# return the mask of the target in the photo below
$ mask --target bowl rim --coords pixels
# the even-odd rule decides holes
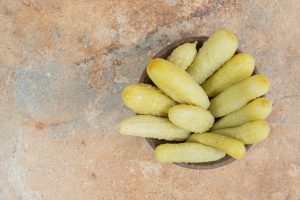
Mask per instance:
[[[190,37],[181,39],[172,43],[168,45],[153,56],[152,59],[156,58],[160,58],[167,59],[167,58],[172,52],[175,48],[182,44],[189,42],[189,43],[197,41],[197,50],[203,46],[204,42],[209,38],[206,36],[201,36],[197,37]],[[233,158],[227,154],[224,157],[216,161],[209,162],[203,163],[172,163],[174,164],[185,168],[203,170],[218,168],[229,164],[237,160]],[[155,150],[155,149],[159,144],[168,143],[180,143],[182,142],[177,142],[161,140],[156,139],[152,138],[145,138],[149,145]],[[148,76],[146,70],[146,66],[142,73],[139,80],[139,83],[145,83],[150,84],[155,86],[155,85]],[[250,149],[253,145],[251,144],[247,144],[245,145],[246,151],[249,151]],[[257,74],[259,74],[255,66],[252,75]],[[235,53],[235,54],[242,53],[244,53],[239,49],[237,49]]]

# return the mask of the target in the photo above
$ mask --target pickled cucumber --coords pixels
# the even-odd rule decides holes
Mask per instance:
[[[185,70],[186,69],[190,66],[194,59],[197,53],[197,49],[196,48],[197,42],[193,42],[195,43],[185,43],[179,46],[175,49],[173,51],[167,60]]]
[[[238,42],[236,36],[231,32],[227,30],[218,30],[209,37],[209,38],[203,45],[198,52],[193,63],[188,67],[187,72],[200,84],[202,83],[216,71],[220,67],[228,60],[233,56],[237,48]]]
[[[196,133],[192,135],[187,139],[187,142],[195,142],[214,147],[223,151],[232,157],[237,159],[241,158],[245,156],[246,151],[245,147],[243,143],[237,140],[219,134],[209,133]]]
[[[139,114],[146,114],[158,116],[167,116],[168,112],[169,109],[176,104],[176,103],[167,96],[162,93],[161,91],[154,87],[150,85],[146,84],[130,84],[132,85],[128,85],[123,89],[122,96],[123,101],[126,106],[135,112]]]
[[[254,122],[249,122],[243,125],[236,127],[232,128],[228,128],[216,130],[213,132],[215,133],[233,138],[238,140],[244,143],[245,144],[253,144],[263,140],[267,138],[270,132],[270,128],[268,123],[264,121],[252,121]]]
[[[196,163],[209,162],[218,160],[222,158],[226,155],[223,151],[205,145],[194,143],[182,143],[178,144],[162,144],[158,146],[155,150],[155,156],[158,161],[164,163],[168,163],[172,162],[179,163],[183,162],[186,163]]]
[[[190,104],[199,106],[205,109],[209,108],[209,100],[206,94],[202,88],[192,78],[189,74],[179,67],[164,59],[156,58],[157,59],[152,59],[149,63],[147,67],[147,73],[150,78],[160,90],[177,102],[182,103]]]
[[[257,120],[264,120],[271,112],[272,108],[272,104],[271,100],[261,97],[263,98],[258,98],[250,102],[246,105],[242,107],[242,108],[223,117],[216,121],[211,129],[212,130],[222,129],[227,128],[239,126],[248,122],[249,122]]]
[[[214,117],[221,117],[235,111],[239,109],[245,105],[250,101],[260,96],[265,94],[269,89],[269,80],[265,76],[261,75],[255,75],[248,78],[241,82],[230,87],[215,97],[211,100],[211,104],[209,109]]]
[[[214,122],[214,118],[210,112],[202,108],[197,106],[188,105],[180,104],[182,105],[177,105],[171,108],[168,115],[170,121],[177,126],[183,129],[193,132],[204,132],[208,130],[211,128]]]
[[[137,136],[143,137],[150,138],[162,139],[172,141],[172,140],[177,141],[182,141],[186,139],[190,134],[190,132],[182,129],[172,124],[168,119],[164,118],[147,115],[137,115],[139,116],[134,116],[126,118],[120,123],[118,129],[119,129],[119,133],[126,135]]]
[[[220,68],[215,74],[210,77],[201,85],[206,93],[209,97],[213,97],[217,95],[231,86],[242,81],[243,80],[249,77],[250,77],[253,72],[255,64],[254,58],[251,55],[243,53],[242,53],[235,55]]]

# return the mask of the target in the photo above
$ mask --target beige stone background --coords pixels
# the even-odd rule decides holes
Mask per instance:
[[[172,200],[213,199],[300,200],[300,111],[300,60],[299,56],[300,38],[300,3],[296,0],[256,0],[252,1],[224,0],[216,1],[208,0],[188,1],[164,0],[135,1],[75,0],[0,0],[0,7],[0,200],[66,200],[157,199]],[[155,53],[168,44],[184,37],[207,35],[220,28],[231,29],[239,38],[239,48],[255,56],[259,71],[271,79],[271,89],[268,97],[274,101],[274,109],[268,120],[272,128],[270,137],[253,148],[246,157],[227,166],[212,170],[201,171],[186,169],[170,164],[160,164],[155,161],[153,152],[144,139],[119,135],[116,131],[116,125],[122,118],[134,114],[123,106],[120,97],[121,90],[127,83],[136,83],[147,62]]]

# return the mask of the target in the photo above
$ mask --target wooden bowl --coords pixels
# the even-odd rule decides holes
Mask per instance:
[[[203,163],[173,163],[182,167],[193,169],[198,169],[200,170],[217,168],[228,164],[234,161],[235,161],[235,159],[226,154],[226,156],[219,160],[211,162]],[[187,42],[193,42],[198,41],[197,47],[197,51],[199,49],[208,38],[209,37],[190,37],[192,38],[188,38],[182,39],[171,44],[166,47],[157,53],[153,58],[160,58],[167,59],[167,58],[172,52],[178,46]],[[168,141],[149,138],[146,138],[147,141],[154,150],[158,145],[165,143],[179,143],[177,142],[172,142]],[[140,78],[139,83],[145,83],[153,85],[155,84],[151,81],[146,72],[146,67]],[[245,145],[247,151],[248,151],[252,145]],[[236,53],[241,53],[241,51],[237,50]],[[253,74],[257,73],[256,69],[255,69]]]

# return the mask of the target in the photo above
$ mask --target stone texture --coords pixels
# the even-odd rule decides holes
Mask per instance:
[[[24,200],[135,199],[284,199],[294,200],[300,199],[300,156],[299,152],[300,140],[299,106],[300,102],[299,2],[295,0],[285,1],[260,0],[248,1],[214,1],[210,0],[190,1],[163,0],[140,1],[89,1],[2,0],[0,5],[0,199],[5,200],[20,199]],[[269,77],[271,81],[271,90],[268,96],[274,103],[274,109],[268,120],[272,127],[272,133],[267,140],[258,144],[248,152],[247,157],[224,167],[212,170],[200,171],[186,169],[170,164],[160,164],[155,161],[152,150],[143,138],[120,136],[116,131],[116,126],[119,120],[134,113],[123,107],[120,96],[121,89],[128,83],[136,83],[148,60],[165,45],[184,37],[207,35],[220,28],[228,28],[237,34],[241,50],[255,55],[258,70]]]

